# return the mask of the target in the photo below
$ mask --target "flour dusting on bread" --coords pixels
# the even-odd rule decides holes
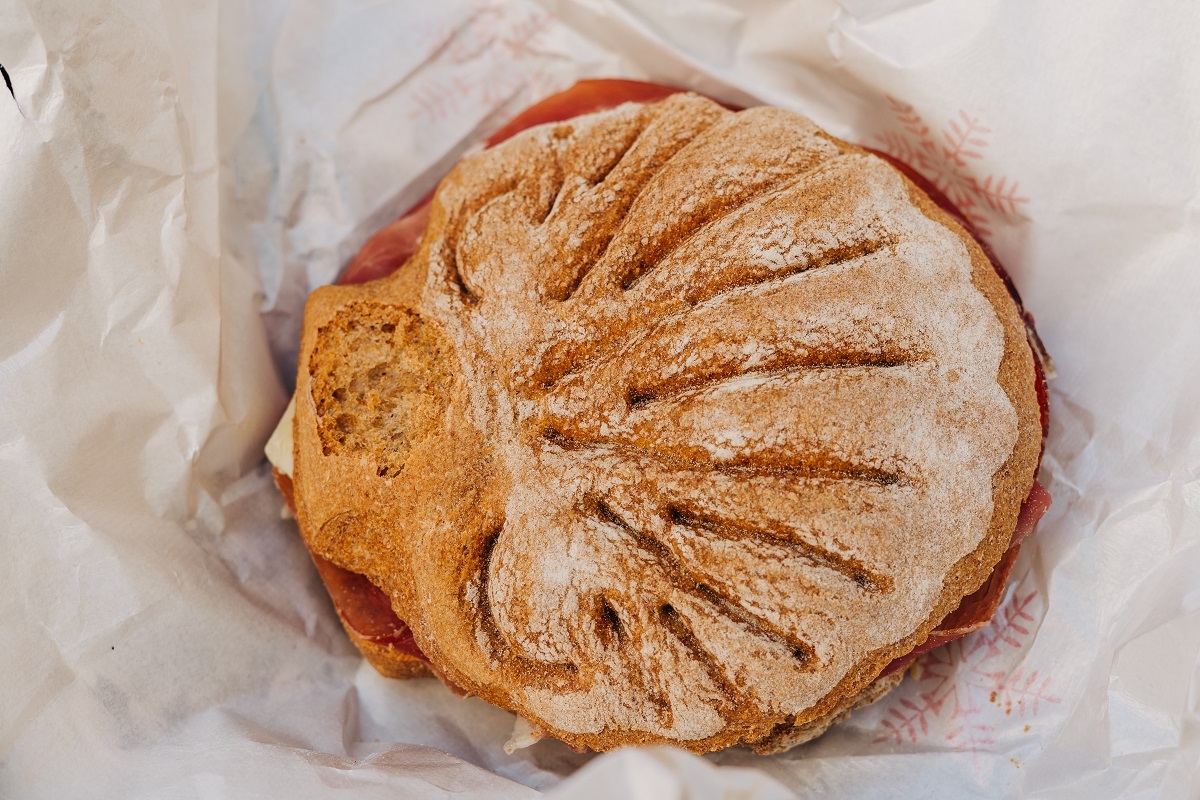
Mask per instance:
[[[537,127],[461,162],[439,188],[419,251],[395,277],[358,287],[333,287],[313,293],[306,315],[297,402],[296,495],[301,527],[314,550],[380,585],[437,669],[470,692],[518,713],[536,730],[594,750],[638,742],[670,742],[701,751],[741,743],[780,747],[883,691],[867,688],[886,663],[908,652],[988,574],[1003,552],[1033,478],[1041,438],[1031,357],[1018,311],[976,243],[889,165],[785,110],[763,108],[734,113],[691,94]]]

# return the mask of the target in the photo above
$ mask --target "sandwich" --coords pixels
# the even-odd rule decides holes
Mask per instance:
[[[1036,479],[1048,422],[1042,350],[1011,281],[946,198],[905,165],[833,137],[799,114],[769,106],[738,110],[668,87],[624,81],[589,81],[528,110],[455,167],[426,201],[370,239],[338,285],[316,289],[307,301],[294,401],[267,447],[278,482],[350,638],[380,673],[397,678],[436,676],[458,694],[477,696],[519,715],[522,744],[549,736],[580,750],[658,743],[704,752],[741,744],[769,754],[806,741],[895,686],[919,654],[989,624],[1021,543],[1050,503]]]

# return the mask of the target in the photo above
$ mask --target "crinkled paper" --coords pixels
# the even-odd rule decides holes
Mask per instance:
[[[7,797],[368,797],[679,797],[880,797],[1197,797],[1200,740],[1200,108],[1200,7],[1193,4],[745,0],[606,0],[323,3],[316,0],[193,2],[0,0],[0,58],[14,90],[0,89],[0,482],[0,795]],[[737,748],[702,759],[666,749],[577,756],[552,740],[505,756],[513,716],[476,700],[459,700],[433,681],[392,682],[375,675],[345,638],[263,464],[260,451],[291,389],[301,306],[309,289],[331,280],[370,233],[422,196],[464,151],[524,105],[587,76],[640,77],[690,87],[736,103],[771,102],[804,112],[838,136],[896,154],[930,177],[971,218],[1010,270],[1058,367],[1043,477],[1055,504],[1022,554],[993,626],[927,656],[901,688],[811,745],[768,759]]]

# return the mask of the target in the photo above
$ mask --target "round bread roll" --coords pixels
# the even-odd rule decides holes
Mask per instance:
[[[631,743],[669,743],[700,752],[742,743],[769,749],[794,743],[900,678],[872,685],[887,663],[907,653],[988,576],[1006,548],[1035,477],[1041,438],[1034,365],[1019,310],[975,240],[889,164],[785,110],[762,107],[734,113],[693,94],[536,127],[460,163],[438,188],[418,252],[396,275],[366,285],[317,289],[306,308],[294,427],[296,507],[302,532],[315,554],[367,577],[384,591],[439,675],[575,747],[603,750]]]

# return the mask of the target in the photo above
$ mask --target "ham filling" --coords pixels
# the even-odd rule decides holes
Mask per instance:
[[[1029,536],[1052,502],[1049,493],[1036,481],[1022,507],[1008,548],[986,582],[950,613],[922,644],[908,654],[891,662],[881,673],[881,677],[903,668],[928,651],[987,626],[996,612],[1022,541]],[[312,558],[343,622],[362,638],[429,663],[406,624],[394,613],[389,598],[365,576],[344,569],[314,553]],[[586,80],[527,109],[486,140],[489,148],[532,126],[616,107],[625,102],[655,102],[680,90],[662,85],[622,80]],[[392,274],[414,253],[429,216],[432,192],[406,214],[377,232],[353,258],[338,282],[342,284],[362,283]],[[1048,430],[1047,392],[1040,345],[1033,330],[1033,318],[1025,312],[1010,277],[961,212],[936,187],[909,166],[887,154],[875,152],[896,167],[969,231],[981,246],[1025,316],[1034,354],[1043,438]],[[291,476],[275,469],[274,477],[290,508],[295,509]]]

